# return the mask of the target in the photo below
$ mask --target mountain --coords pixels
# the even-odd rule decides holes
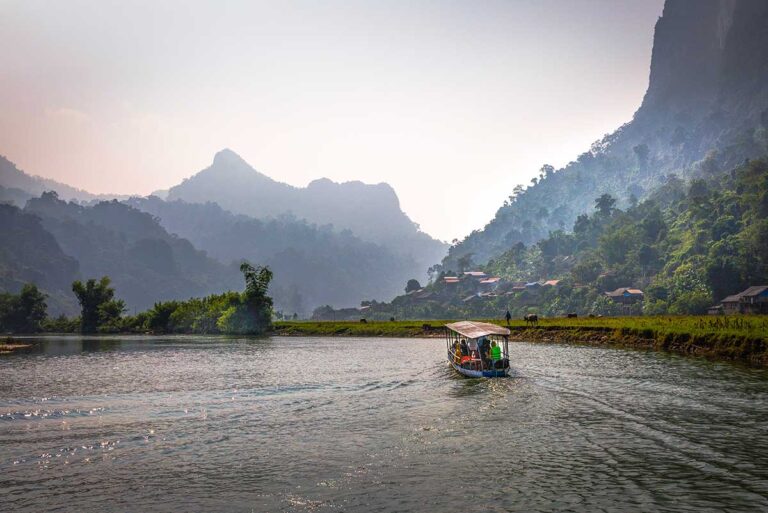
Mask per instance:
[[[0,193],[0,201],[13,203],[22,208],[26,201],[25,197],[37,196],[47,191],[56,191],[60,198],[67,200],[89,201],[118,198],[118,195],[96,195],[54,180],[29,175],[17,168],[15,164],[0,154]]]
[[[222,262],[230,262],[242,259],[268,265],[274,272],[274,281],[270,288],[277,309],[290,313],[308,314],[318,305],[357,306],[361,300],[376,297],[390,298],[401,292],[407,280],[423,270],[413,259],[395,254],[383,246],[362,240],[347,230],[339,231],[330,226],[317,226],[287,214],[275,218],[257,219],[249,216],[232,214],[214,203],[187,203],[179,200],[165,201],[155,197],[143,198],[131,198],[126,204],[153,215],[165,229],[189,240],[198,248]]]
[[[155,301],[193,297],[242,288],[241,277],[236,265],[224,265],[196,249],[189,241],[167,233],[152,216],[116,201],[100,202],[92,206],[84,206],[59,199],[56,193],[50,192],[28,201],[23,211],[6,204],[3,209],[11,209],[8,219],[19,218],[25,220],[27,228],[15,230],[16,243],[40,260],[45,259],[54,263],[38,263],[20,254],[10,255],[9,261],[18,265],[31,265],[41,276],[13,272],[14,280],[35,282],[48,292],[71,297],[71,280],[76,277],[82,279],[110,276],[119,298],[124,299],[129,309],[138,311],[151,307]],[[55,272],[55,265],[65,267],[66,272]],[[78,273],[72,272],[72,264]]]
[[[215,155],[212,165],[170,189],[167,194],[168,201],[181,200],[188,203],[213,202],[232,212],[260,218],[291,214],[312,224],[331,225],[338,230],[348,229],[361,239],[384,246],[396,254],[412,258],[419,267],[419,275],[426,275],[426,269],[444,256],[446,246],[420,230],[401,209],[396,192],[387,184],[368,185],[358,181],[339,183],[323,178],[314,181],[304,188],[298,188],[276,181],[257,171],[231,150],[225,149]]]
[[[500,318],[507,310],[517,319],[530,312],[554,318],[571,313],[579,315],[657,315],[702,314],[728,296],[768,283],[768,157],[752,160],[716,176],[694,179],[688,184],[678,178],[655,190],[648,199],[624,210],[617,209],[609,197],[603,198],[591,214],[578,216],[571,233],[556,231],[532,246],[517,244],[477,269],[485,273],[481,277],[471,274],[449,277],[442,273],[425,288],[398,297],[388,303],[372,303],[366,314],[369,319],[408,318]],[[312,317],[320,319],[348,319],[359,312],[320,308]]]
[[[165,201],[155,196],[126,199],[124,203],[97,201],[96,197],[62,184],[29,176],[4,158],[0,163],[4,171],[0,176],[0,201],[25,207],[24,212],[39,217],[42,229],[54,238],[63,253],[75,261],[81,278],[110,275],[119,295],[132,307],[142,309],[159,300],[214,293],[241,286],[237,266],[242,259],[270,266],[276,275],[270,289],[277,309],[289,313],[308,314],[319,305],[356,306],[364,299],[395,297],[409,279],[424,275],[428,266],[441,257],[443,245],[417,230],[400,210],[397,198],[389,186],[367,186],[358,182],[341,186],[325,180],[315,181],[306,191],[276,182],[255,171],[231,151],[218,153],[213,166],[193,179],[205,181],[203,188],[214,189],[221,184],[241,183],[241,190],[268,191],[252,211],[261,219],[229,212],[202,196],[192,198],[201,202]],[[320,190],[329,203],[343,203],[344,193],[351,196],[345,207],[334,209],[352,219],[356,207],[361,220],[372,217],[358,199],[367,196],[383,221],[390,215],[392,227],[400,223],[400,240],[393,230],[389,243],[401,249],[401,253],[384,244],[362,239],[347,228],[314,224],[287,211],[275,216],[268,213],[288,201],[286,195],[296,194],[303,206],[324,210],[318,194],[305,192],[309,189]],[[0,284],[0,289],[17,289],[23,276],[32,276],[15,268],[6,271],[7,281]],[[66,202],[58,195],[59,190],[78,197],[83,203]],[[35,194],[29,191],[51,186],[55,193]],[[370,188],[381,190],[379,203],[372,198]],[[55,289],[70,298],[68,286]],[[40,246],[41,255],[51,251],[50,247]],[[64,280],[71,284],[71,274]]]
[[[590,149],[560,170],[545,165],[529,187],[519,186],[487,225],[451,248],[442,268],[456,270],[462,265],[485,262],[520,242],[530,245],[547,236],[549,232],[570,228],[578,215],[592,210],[594,199],[606,192],[617,198],[621,207],[645,198],[675,175],[687,179],[697,176],[715,176],[749,158],[759,157],[768,151],[768,2],[760,0],[668,0],[656,25],[647,93],[631,121],[592,145]]]
[[[78,275],[79,266],[77,260],[66,254],[51,233],[44,228],[39,217],[26,212],[15,206],[7,204],[0,204],[0,291],[18,293],[25,283],[35,283],[42,289],[49,293],[48,304],[52,313],[66,312],[72,314],[77,312],[75,299],[69,288]]]

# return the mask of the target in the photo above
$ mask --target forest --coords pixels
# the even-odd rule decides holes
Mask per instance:
[[[62,315],[49,318],[47,310],[47,296],[33,284],[25,284],[18,294],[0,293],[0,332],[28,334],[42,332],[95,334],[118,333],[169,333],[258,335],[270,330],[274,313],[272,299],[268,294],[268,289],[273,276],[272,271],[266,266],[254,266],[244,261],[239,268],[246,285],[243,292],[229,292],[185,300],[174,300],[155,303],[152,308],[134,315],[126,315],[126,303],[116,296],[116,292],[109,277],[105,276],[99,279],[77,280],[72,283],[71,289],[80,307],[80,315],[73,317]]]
[[[578,215],[571,232],[556,230],[535,244],[516,243],[504,253],[482,265],[475,265],[471,253],[459,259],[454,267],[434,266],[430,283],[420,291],[411,286],[407,293],[388,303],[369,301],[362,303],[364,315],[374,319],[501,317],[508,308],[516,318],[530,312],[546,316],[642,314],[647,315],[706,313],[707,308],[725,297],[749,286],[768,283],[768,158],[752,160],[730,170],[717,169],[711,157],[697,164],[689,182],[672,175],[643,202],[632,200],[627,208],[619,209],[615,198],[606,193],[595,198],[593,213]],[[631,287],[644,291],[642,301],[630,306],[619,305],[604,294],[621,287]],[[478,271],[501,279],[490,292],[462,274],[467,271]],[[513,284],[555,280],[557,285],[534,290],[515,291]],[[326,307],[316,311],[315,318],[334,318],[334,312]],[[453,275],[459,280],[445,280]]]

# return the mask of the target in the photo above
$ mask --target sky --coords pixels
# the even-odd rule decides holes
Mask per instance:
[[[218,150],[230,147],[263,174],[298,187],[323,176],[336,181],[388,182],[397,191],[403,210],[428,233],[447,242],[486,225],[517,183],[528,184],[543,163],[561,167],[588,149],[591,143],[631,119],[647,88],[654,24],[662,12],[663,0],[286,1],[0,0],[0,152],[28,173],[58,180],[95,193],[144,194],[169,187],[209,165]]]

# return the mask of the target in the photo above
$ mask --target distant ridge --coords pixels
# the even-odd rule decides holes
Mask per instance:
[[[274,217],[290,214],[316,225],[331,225],[338,230],[348,229],[361,239],[383,245],[398,254],[413,258],[421,268],[424,277],[428,267],[444,257],[446,245],[424,233],[401,209],[399,200],[393,188],[385,183],[372,185],[357,181],[337,183],[325,178],[314,180],[304,188],[295,187],[272,179],[256,170],[231,149],[224,149],[217,153],[209,167],[169,189],[166,200],[170,201],[181,200],[188,203],[214,202],[229,211],[258,218]]]
[[[9,160],[4,156],[0,155],[0,186],[9,189],[15,189],[23,191],[32,196],[38,196],[42,193],[48,191],[56,191],[60,198],[67,200],[87,201],[111,199],[115,198],[124,199],[128,197],[127,195],[107,194],[97,195],[51,179],[30,175],[18,169],[14,163]]]

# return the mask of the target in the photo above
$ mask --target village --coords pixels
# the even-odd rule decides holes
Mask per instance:
[[[630,285],[604,291],[595,291],[593,287],[573,283],[568,280],[556,279],[543,279],[535,281],[512,281],[477,270],[438,277],[431,285],[423,287],[414,280],[409,281],[405,294],[388,303],[373,301],[363,301],[359,307],[337,309],[327,306],[316,309],[311,320],[332,320],[336,321],[366,319],[381,320],[460,318],[469,315],[479,315],[490,318],[503,316],[508,310],[517,318],[530,314],[549,317],[588,315],[599,316],[626,316],[641,315],[645,293],[639,288]],[[752,286],[741,292],[727,297],[707,309],[709,315],[768,314],[768,285]],[[600,305],[591,312],[581,308],[574,296],[588,299],[588,303]]]

